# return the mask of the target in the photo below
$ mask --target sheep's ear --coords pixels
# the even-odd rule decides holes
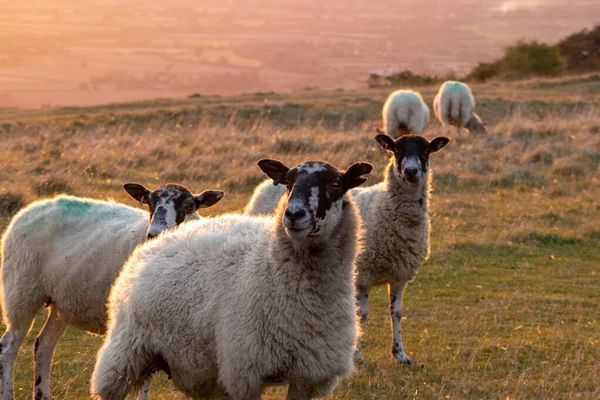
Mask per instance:
[[[431,154],[432,153],[438,151],[444,147],[449,143],[449,139],[446,137],[441,136],[435,138],[430,142],[430,146],[429,146]]]
[[[257,162],[257,164],[259,167],[268,177],[272,179],[275,186],[279,184],[287,185],[287,175],[290,169],[282,163],[276,160],[270,159],[262,159]]]
[[[375,139],[379,145],[383,150],[393,152],[394,147],[395,143],[393,139],[389,136],[386,134],[380,134],[376,136],[375,135]]]
[[[141,184],[133,183],[127,183],[123,185],[124,190],[134,199],[137,200],[142,206],[144,203],[148,203],[149,197],[152,192]]]
[[[344,191],[351,189],[360,185],[367,181],[367,178],[362,176],[370,173],[373,169],[373,165],[369,163],[365,162],[356,162],[349,167],[343,174],[343,179]]]
[[[194,202],[197,209],[211,207],[222,199],[224,195],[224,192],[219,190],[206,190],[199,194],[194,196]]]

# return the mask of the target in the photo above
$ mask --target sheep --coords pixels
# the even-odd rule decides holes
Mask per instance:
[[[437,94],[434,99],[433,106],[436,117],[443,126],[447,134],[451,125],[457,128],[459,135],[462,135],[462,129],[466,127],[470,132],[477,133],[486,133],[485,125],[480,118],[474,111],[476,103],[472,93],[468,85],[464,83],[455,81],[446,81],[441,86]]]
[[[353,202],[344,193],[366,181],[362,176],[371,172],[372,166],[367,163],[355,163],[343,172],[324,162],[307,162],[290,169],[276,160],[262,159],[257,164],[275,184],[284,183],[288,188],[277,209],[276,218],[227,215],[192,223],[138,248],[131,256],[113,287],[109,299],[109,328],[105,342],[99,352],[92,378],[91,393],[98,399],[124,399],[129,391],[142,385],[146,371],[158,368],[169,372],[176,388],[195,399],[207,399],[226,394],[233,400],[259,400],[264,386],[289,383],[288,399],[295,400],[326,396],[332,392],[340,379],[352,371],[356,337],[355,296],[353,280],[353,268],[361,237],[360,218]]]
[[[257,216],[259,215],[272,214],[280,201],[282,196],[285,191],[285,185],[274,185],[272,179],[266,179],[256,187],[250,200],[244,209],[244,214]]]
[[[357,260],[357,299],[359,320],[364,324],[368,315],[368,295],[372,286],[387,283],[390,296],[390,307],[393,333],[392,354],[399,363],[411,365],[411,361],[405,351],[401,336],[402,296],[408,282],[414,279],[421,265],[429,255],[429,231],[430,227],[428,209],[430,187],[429,154],[442,149],[450,140],[445,137],[437,137],[430,142],[418,135],[405,135],[394,141],[389,135],[381,134],[374,139],[385,150],[391,152],[394,156],[386,169],[382,183],[366,188],[357,188],[350,191],[359,208],[365,227],[365,251],[360,254]],[[256,206],[266,197],[270,202],[276,190],[272,189],[266,190],[264,184],[260,184],[255,190],[250,204],[246,207],[246,215],[266,214],[268,210]],[[358,341],[355,363],[363,363],[363,355]],[[285,186],[279,185],[279,194],[285,192]]]
[[[437,137],[430,142],[420,135],[405,135],[396,140],[387,135],[381,134],[375,138],[380,147],[394,155],[385,170],[383,182],[367,188],[357,188],[351,192],[360,210],[365,226],[365,251],[360,254],[357,260],[357,276],[356,283],[359,320],[364,324],[368,315],[368,298],[371,287],[387,283],[389,295],[393,337],[392,346],[392,354],[399,363],[411,365],[411,360],[407,355],[401,338],[402,298],[407,284],[415,278],[420,267],[429,255],[430,224],[428,207],[430,190],[429,154],[441,150],[450,140],[445,137]],[[355,360],[358,364],[364,361],[359,340]]]
[[[426,103],[424,102],[420,93],[410,90],[396,90],[390,94],[384,104],[382,111],[383,124],[385,131],[377,129],[379,133],[385,133],[393,137],[411,133],[419,134],[423,133],[430,121],[430,110]]]
[[[48,320],[36,340],[34,349],[35,373],[34,398],[40,400],[50,399],[50,376],[52,359],[55,347],[69,324],[91,333],[103,334],[106,328],[106,304],[110,288],[127,258],[136,246],[166,230],[172,229],[184,221],[199,218],[196,209],[212,206],[223,197],[223,192],[210,190],[195,196],[183,186],[168,184],[153,192],[139,184],[129,183],[123,186],[128,194],[142,204],[147,203],[151,213],[118,203],[63,195],[35,202],[22,210],[13,218],[2,238],[2,256],[0,290],[0,300],[7,329],[0,341],[0,398],[4,400],[13,399],[13,369],[19,349],[39,309],[44,305],[49,308]]]

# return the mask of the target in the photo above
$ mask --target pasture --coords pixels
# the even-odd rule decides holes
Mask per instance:
[[[596,76],[586,77],[506,83],[493,82],[472,87],[478,102],[477,111],[488,124],[488,134],[459,136],[452,129],[449,146],[429,158],[433,173],[431,256],[406,291],[402,326],[405,345],[415,367],[396,366],[390,354],[391,340],[386,287],[378,287],[371,294],[371,310],[363,344],[366,362],[352,378],[341,383],[333,399],[510,399],[592,399],[600,396],[600,84]],[[365,159],[376,166],[368,185],[380,181],[387,158],[373,140],[388,89],[351,91],[307,91],[290,94],[256,93],[233,97],[201,96],[180,100],[161,100],[96,107],[36,110],[0,109],[0,223],[3,228],[20,205],[59,192],[99,198],[111,198],[134,205],[121,187],[124,182],[139,182],[153,189],[165,181],[181,183],[196,192],[219,188],[227,193],[221,202],[204,212],[213,215],[242,209],[256,184],[264,178],[254,162],[263,157],[277,158],[289,165],[308,159],[324,159],[341,168]],[[89,380],[101,339],[70,328],[59,344],[53,364],[52,391],[55,399],[89,399]],[[32,399],[32,344],[45,319],[41,311],[18,357],[15,382],[17,399]],[[151,399],[183,399],[163,375],[153,381]],[[429,140],[442,133],[438,123],[433,120],[425,134]],[[283,399],[283,388],[268,389],[264,399]],[[429,106],[438,87],[419,88]]]

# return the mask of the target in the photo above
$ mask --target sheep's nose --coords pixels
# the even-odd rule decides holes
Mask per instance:
[[[415,177],[418,173],[418,168],[414,167],[409,167],[405,169],[405,174],[410,177]]]
[[[306,216],[306,211],[302,209],[293,212],[288,209],[285,212],[284,216],[293,224],[295,221],[300,220]]]

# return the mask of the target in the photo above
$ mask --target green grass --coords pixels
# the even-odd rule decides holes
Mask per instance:
[[[430,157],[435,179],[432,201],[432,255],[405,293],[403,338],[414,367],[397,366],[390,355],[391,339],[386,287],[375,288],[371,297],[371,311],[365,331],[364,347],[366,364],[338,387],[333,399],[531,399],[600,399],[600,233],[600,148],[598,98],[567,92],[568,85],[553,84],[541,85],[537,83],[481,86],[481,116],[490,118],[489,135],[450,136],[452,140],[444,150]],[[309,92],[293,95],[248,95],[237,98],[201,98],[171,102],[164,100],[133,105],[57,111],[44,116],[12,111],[9,130],[0,128],[0,183],[5,202],[0,202],[0,217],[4,224],[20,204],[60,190],[79,195],[115,199],[134,205],[120,187],[126,181],[136,181],[152,187],[166,180],[178,181],[196,191],[223,187],[227,196],[207,213],[215,214],[241,209],[262,176],[253,163],[261,157],[275,157],[291,164],[307,159],[323,158],[342,168],[359,159],[373,162],[376,168],[370,184],[377,182],[387,161],[372,139],[384,91],[355,93]],[[88,399],[89,381],[101,339],[70,328],[58,347],[53,368],[52,388],[55,399]],[[41,311],[17,361],[16,394],[19,399],[31,399],[33,341],[42,325],[45,312]],[[163,375],[153,381],[152,399],[184,399]],[[277,116],[243,111],[245,107],[261,109],[264,96],[271,96],[280,103]],[[191,101],[219,111],[216,119],[184,110]],[[284,387],[267,390],[264,399],[284,399]],[[442,132],[434,122],[426,136],[431,139]],[[435,88],[424,88],[425,98],[431,98]],[[181,123],[179,112],[186,113],[189,123]],[[112,113],[123,118],[109,124]],[[172,114],[158,110],[173,106]]]

